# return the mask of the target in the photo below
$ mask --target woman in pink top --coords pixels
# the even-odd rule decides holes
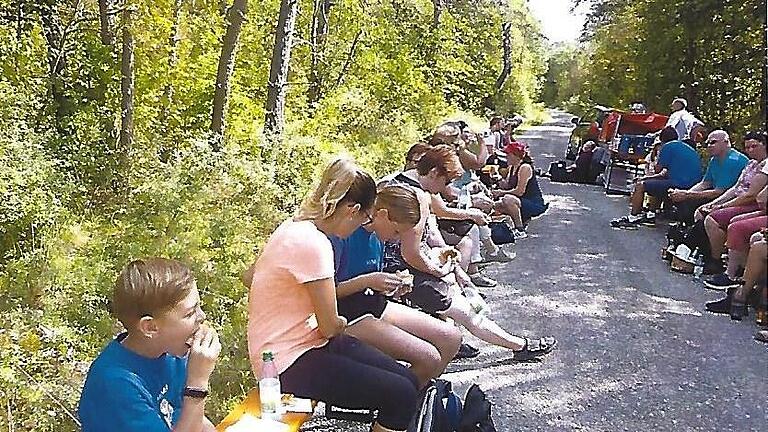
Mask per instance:
[[[417,407],[418,381],[414,374],[385,354],[344,333],[347,321],[338,314],[334,278],[334,257],[329,235],[345,238],[369,220],[376,196],[376,187],[372,178],[349,160],[337,159],[326,168],[319,184],[307,197],[294,217],[283,222],[269,239],[257,261],[245,272],[243,281],[250,287],[248,334],[249,352],[253,369],[257,376],[261,370],[261,353],[268,349],[274,353],[282,388],[286,392],[345,408],[379,410],[372,432],[404,431]]]

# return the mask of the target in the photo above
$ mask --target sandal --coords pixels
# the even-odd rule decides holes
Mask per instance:
[[[768,330],[760,330],[755,334],[754,339],[758,341],[768,343]]]
[[[514,359],[521,362],[533,360],[543,356],[551,352],[557,344],[556,338],[549,336],[551,337],[543,337],[539,339],[533,339],[525,338],[525,344],[522,349],[518,351],[514,351]]]

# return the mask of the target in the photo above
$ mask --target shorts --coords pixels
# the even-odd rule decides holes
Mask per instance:
[[[521,213],[521,218],[524,220],[529,220],[533,217],[539,216],[545,212],[548,207],[547,205],[539,201],[530,200],[529,198],[520,197],[521,207],[520,209]]]
[[[726,229],[729,225],[734,217],[744,214],[751,213],[760,210],[760,208],[756,203],[743,206],[729,207],[716,210],[711,212],[710,215],[717,223],[721,229]]]
[[[413,288],[411,292],[403,296],[403,298],[416,307],[426,313],[433,314],[444,312],[450,308],[452,299],[450,295],[451,291],[450,285],[442,279],[430,274],[409,268],[407,269],[414,275]]]
[[[366,291],[359,292],[337,300],[338,308],[338,314],[347,319],[349,326],[367,317],[372,317],[377,319],[381,317],[387,305],[387,300],[385,296],[379,293],[367,294]]]
[[[668,193],[669,189],[677,187],[674,181],[669,179],[652,179],[643,181],[644,189],[646,193],[652,196],[663,200],[667,198]]]

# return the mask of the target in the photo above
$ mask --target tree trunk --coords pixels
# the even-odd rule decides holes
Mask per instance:
[[[113,3],[112,0],[98,0],[99,7],[100,27],[100,36],[102,44],[109,46],[113,44],[114,40],[112,30],[114,27],[114,15],[108,12]]]
[[[279,138],[283,130],[284,122],[285,91],[287,84],[292,45],[296,19],[298,14],[298,0],[282,0],[275,37],[275,44],[271,63],[266,106],[265,127],[265,134],[271,138]]]
[[[443,5],[443,0],[433,0],[433,28],[437,28],[440,24],[440,20],[444,4]]]
[[[229,9],[227,13],[227,20],[228,24],[222,45],[222,49],[218,66],[213,105],[213,111],[211,129],[217,136],[218,141],[212,145],[218,150],[224,134],[226,109],[230,86],[230,79],[234,69],[235,59],[235,53],[242,26],[247,12],[248,0],[235,0],[233,4]]]
[[[311,112],[315,108],[321,97],[323,89],[323,82],[324,74],[320,69],[324,67],[325,53],[325,43],[327,38],[328,30],[329,12],[332,4],[330,0],[314,0],[314,7],[312,19],[311,37],[311,64],[308,93],[308,105]]]
[[[180,23],[180,15],[184,0],[174,0],[174,7],[173,22],[168,41],[169,45],[167,82],[164,89],[163,106],[160,115],[160,123],[164,137],[168,138],[169,127],[168,123],[170,115],[170,110],[173,102],[174,90],[172,79],[173,73],[178,63],[178,43],[180,39],[179,29]],[[171,144],[173,139],[166,139],[160,149],[160,160],[166,163],[169,159],[172,151]]]
[[[510,75],[512,66],[511,61],[511,53],[512,49],[511,44],[511,31],[512,23],[506,22],[502,24],[502,46],[503,50],[502,61],[502,69],[496,81],[495,85],[496,93],[500,92],[503,86]]]
[[[50,83],[50,88],[54,109],[54,126],[60,134],[65,134],[63,120],[67,117],[71,104],[65,93],[63,76],[61,76],[67,61],[67,52],[64,46],[64,38],[63,31],[64,27],[55,5],[50,2],[39,2],[38,9],[42,25],[41,25],[47,44],[48,75]]]
[[[134,42],[132,32],[132,15],[136,9],[127,6],[123,13],[122,48],[121,73],[121,126],[119,140],[119,150],[125,154],[132,148],[133,134],[134,83]]]

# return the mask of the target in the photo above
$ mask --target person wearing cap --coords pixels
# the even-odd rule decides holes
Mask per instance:
[[[522,239],[527,237],[524,224],[528,220],[545,212],[547,208],[533,168],[533,163],[528,153],[527,146],[521,142],[513,141],[505,147],[509,164],[509,172],[506,181],[501,182],[502,189],[493,191],[494,198],[498,198],[497,208],[504,213],[511,216],[514,224],[513,235],[516,239]]]
[[[666,126],[671,126],[676,130],[679,140],[685,140],[690,138],[692,129],[697,125],[703,125],[704,123],[688,111],[687,110],[688,104],[686,99],[678,97],[673,100],[670,106],[672,111],[667,122]]]
[[[653,202],[657,206],[667,198],[668,191],[673,188],[688,189],[701,180],[701,163],[698,153],[692,148],[683,142],[677,139],[677,133],[673,127],[667,125],[661,132],[659,136],[662,143],[655,166],[655,174],[647,175],[637,178],[634,190],[630,198],[631,206],[630,214],[611,221],[610,226],[616,228],[635,228],[641,224],[651,225],[655,223],[655,213],[651,210],[644,212],[643,207],[646,194],[657,199]]]
[[[707,148],[710,158],[706,172],[702,180],[688,189],[670,189],[669,194],[670,201],[675,204],[678,211],[678,219],[689,223],[703,219],[711,210],[707,205],[735,185],[740,175],[746,166],[749,160],[745,155],[732,148],[728,132],[721,130],[715,130],[708,135],[706,140]],[[764,144],[761,148],[750,145],[749,154],[754,153],[754,159],[764,160]]]

